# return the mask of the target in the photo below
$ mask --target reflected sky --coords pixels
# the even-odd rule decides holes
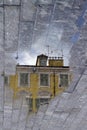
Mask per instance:
[[[19,63],[20,64],[27,64],[31,65],[36,63],[36,59],[37,55],[44,54],[51,56],[56,56],[54,57],[63,56],[64,58],[64,63],[65,65],[69,65],[69,61],[72,54],[71,53],[71,48],[77,44],[78,42],[80,46],[81,40],[81,39],[86,38],[86,25],[87,19],[86,21],[87,11],[87,1],[79,0],[79,3],[75,0],[69,0],[65,1],[61,0],[45,0],[47,1],[41,0],[25,0],[27,1],[21,0],[4,0],[0,1],[0,49],[4,54],[4,50],[6,54],[10,53],[12,56],[9,57],[9,64],[10,62],[12,65],[12,61],[16,61],[15,64]],[[5,4],[3,9],[2,5],[3,4],[3,2]]]

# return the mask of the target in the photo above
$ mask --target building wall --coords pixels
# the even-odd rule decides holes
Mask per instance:
[[[31,94],[30,98],[34,99],[33,100],[33,108],[32,108],[35,113],[37,110],[35,103],[36,99],[39,99],[40,96],[45,98],[49,95],[45,95],[45,94],[47,91],[50,96],[50,98],[52,98],[57,95],[64,91],[67,88],[63,86],[59,87],[59,77],[60,73],[58,72],[55,73],[50,71],[51,72],[47,72],[47,69],[45,72],[44,68],[41,72],[37,71],[39,72],[29,72],[29,81],[29,85],[27,86],[20,86],[19,83],[19,77],[20,71],[15,74],[17,75],[11,76],[10,75],[9,81],[10,87],[13,89],[15,101],[18,97],[19,93],[23,92],[28,93],[25,95],[28,95],[29,92]],[[49,75],[49,86],[45,87],[40,86],[40,73],[48,73]],[[69,72],[67,71],[66,71],[62,73],[64,73],[69,74],[69,79],[68,79],[70,83],[70,76]],[[23,74],[23,72],[28,72],[28,71],[25,70],[27,69],[23,69],[22,72]],[[42,92],[43,95],[42,96],[38,94]]]

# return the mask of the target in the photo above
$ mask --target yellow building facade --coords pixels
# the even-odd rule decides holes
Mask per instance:
[[[63,58],[55,57],[48,58],[48,57],[42,54],[42,55],[37,56],[36,65],[17,65],[16,68],[16,75],[10,76],[9,79],[9,84],[10,86],[13,90],[14,94],[14,98],[17,99],[20,92],[21,94],[26,93],[26,100],[29,106],[29,110],[35,112],[37,112],[38,109],[41,104],[48,103],[50,99],[54,97],[62,92],[66,90],[69,85],[71,81],[71,75],[69,66],[64,66],[63,63]]]

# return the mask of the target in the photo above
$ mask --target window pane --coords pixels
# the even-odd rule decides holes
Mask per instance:
[[[63,86],[68,86],[68,75],[66,74],[61,74],[60,77],[60,85]]]
[[[21,73],[20,76],[20,85],[24,86],[28,85],[28,73]]]
[[[48,74],[40,74],[40,85],[43,86],[48,86]]]

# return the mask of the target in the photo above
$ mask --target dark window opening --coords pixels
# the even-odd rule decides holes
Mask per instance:
[[[48,74],[40,74],[40,86],[48,86],[49,85],[48,80]]]

